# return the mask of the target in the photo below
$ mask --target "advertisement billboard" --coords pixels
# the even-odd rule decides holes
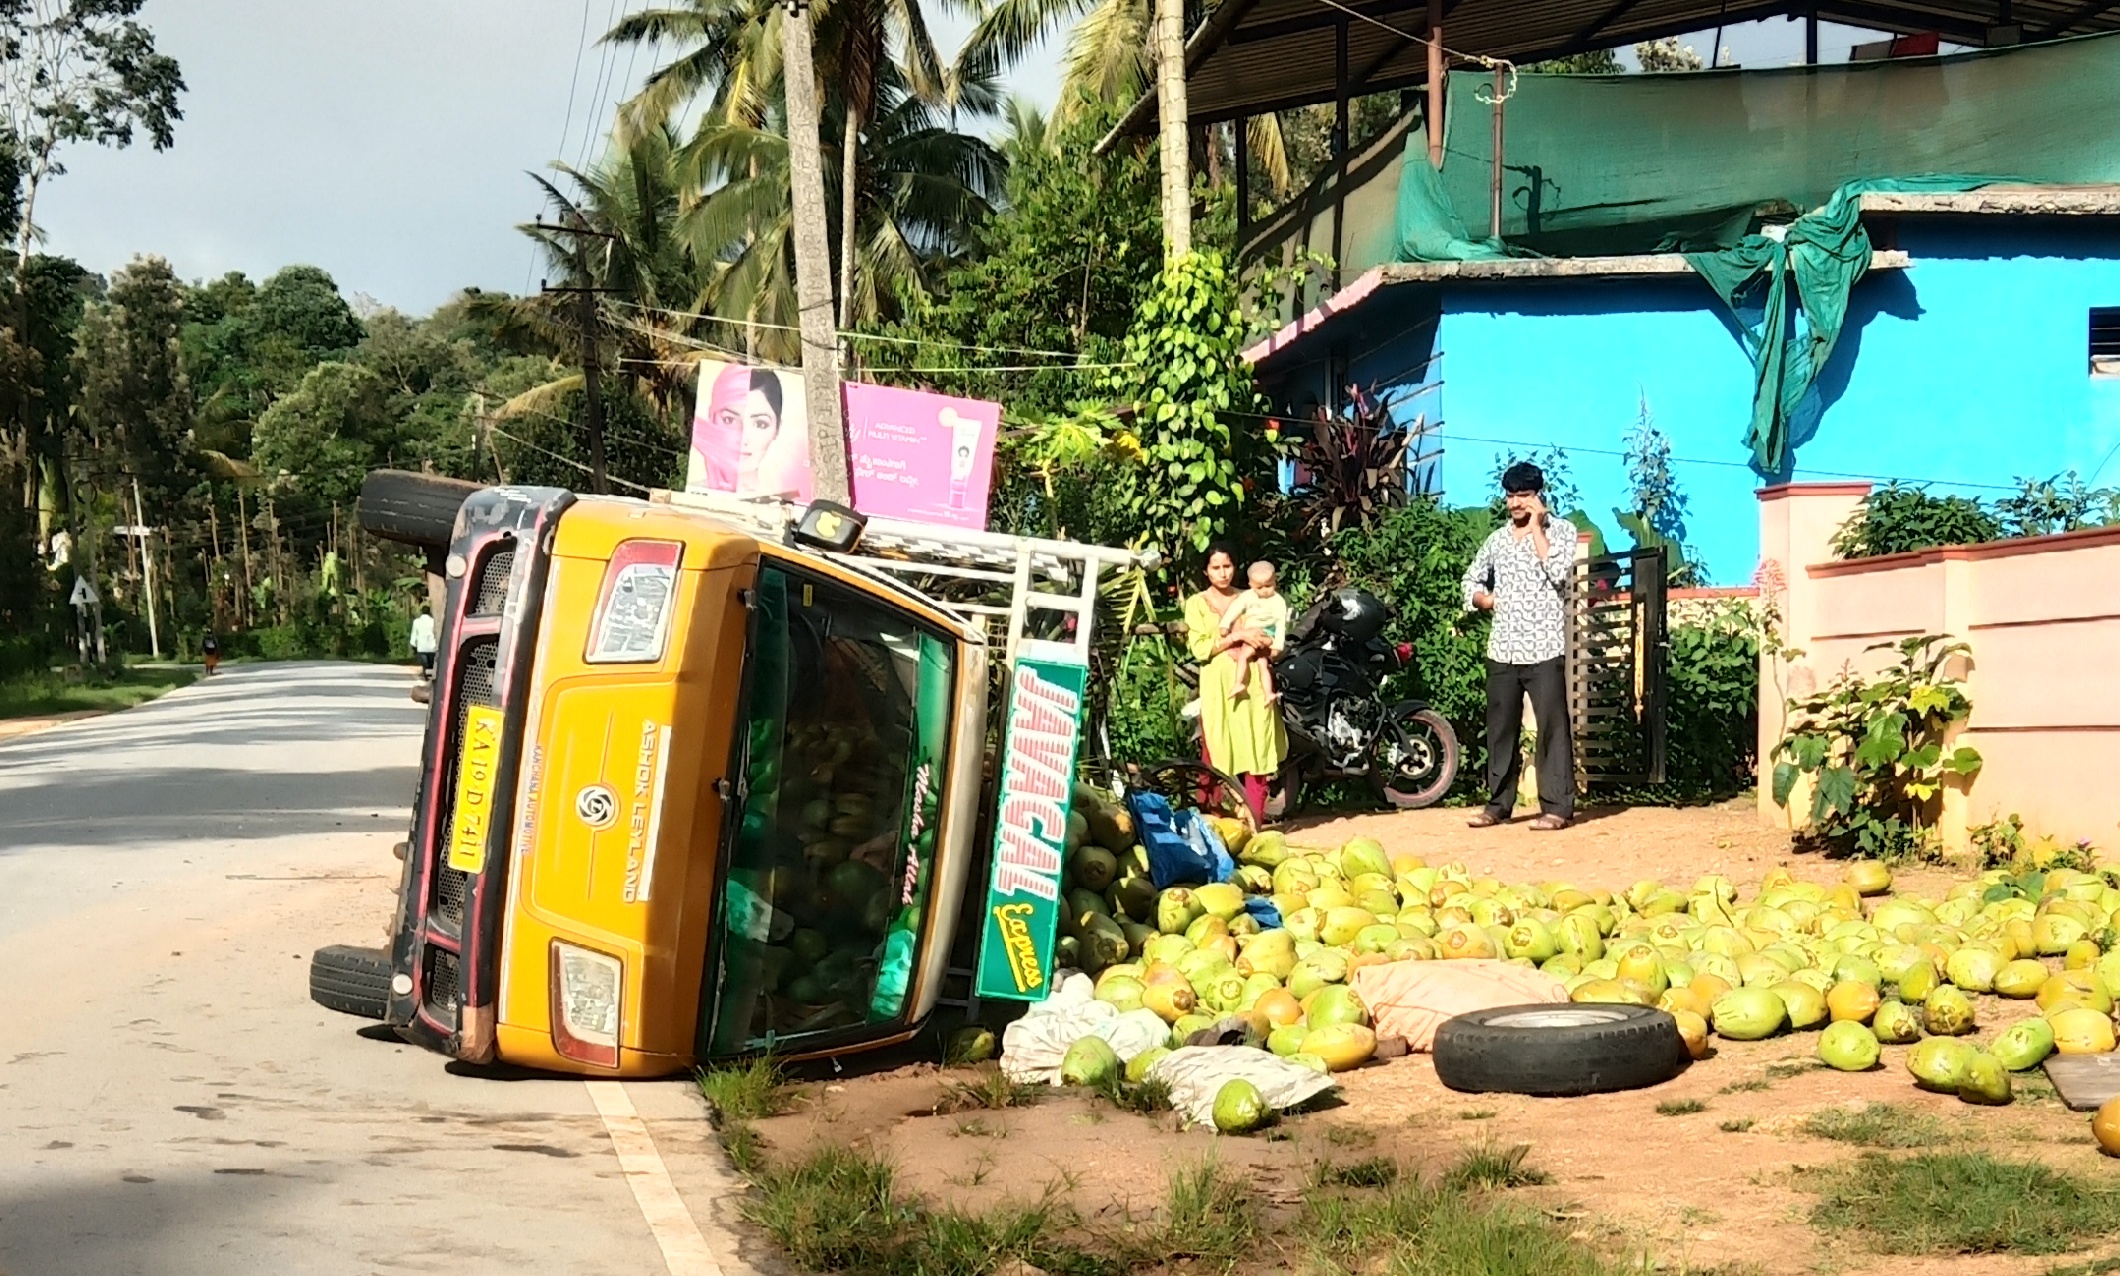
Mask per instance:
[[[849,384],[842,386],[853,507],[873,516],[976,529],[985,528],[1000,407],[995,403],[875,385]],[[813,495],[803,387],[798,371],[703,360],[692,434],[687,490],[807,500]]]
[[[811,478],[805,392],[799,371],[702,360],[686,485],[688,491],[731,493],[740,496],[780,496],[800,501],[811,499]]]
[[[1000,410],[996,403],[876,385],[848,384],[843,388],[848,434],[853,506],[864,513],[918,522],[981,529],[985,528],[994,446]]]

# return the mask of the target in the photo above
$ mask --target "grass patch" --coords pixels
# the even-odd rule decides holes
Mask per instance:
[[[1657,1104],[1655,1110],[1660,1116],[1678,1116],[1695,1114],[1706,1111],[1708,1106],[1704,1101],[1694,1099],[1668,1100]]]
[[[763,1153],[755,1128],[747,1123],[737,1122],[725,1125],[722,1134],[722,1143],[734,1169],[747,1177],[755,1177],[764,1167]]]
[[[1122,1074],[1098,1086],[1095,1092],[1121,1110],[1147,1115],[1170,1110],[1170,1087],[1164,1079],[1151,1077],[1137,1082],[1128,1081]]]
[[[1395,1161],[1382,1157],[1374,1157],[1346,1165],[1319,1164],[1314,1168],[1313,1181],[1319,1187],[1387,1188],[1393,1185],[1399,1177],[1399,1167]]]
[[[1326,1142],[1337,1147],[1352,1148],[1366,1148],[1374,1145],[1377,1137],[1374,1131],[1363,1127],[1345,1124],[1332,1124],[1325,1127],[1323,1137]]]
[[[1859,1110],[1839,1108],[1827,1109],[1812,1114],[1800,1128],[1805,1135],[1869,1148],[1906,1149],[1940,1146],[1953,1140],[1948,1123],[1930,1114],[1904,1105],[1874,1102]]]
[[[1015,1082],[996,1066],[983,1066],[971,1080],[945,1082],[935,1109],[938,1114],[980,1110],[1001,1110],[1009,1108],[1030,1106],[1037,1101],[1043,1088],[1033,1084]]]
[[[1497,1111],[1489,1109],[1461,1110],[1457,1115],[1458,1119],[1466,1121],[1476,1121],[1492,1119],[1498,1115]]]
[[[1062,1243],[1058,1235],[1078,1221],[1050,1196],[1028,1206],[1008,1206],[982,1215],[934,1209],[897,1192],[891,1167],[871,1154],[829,1147],[789,1169],[758,1174],[758,1192],[745,1206],[746,1215],[772,1237],[800,1269],[868,1276],[979,1276],[1015,1258],[1059,1276],[1113,1276],[1119,1269],[1107,1259]]]
[[[1765,1069],[1768,1077],[1775,1080],[1791,1078],[1822,1069],[1826,1066],[1821,1061],[1806,1059],[1791,1059],[1768,1064]]]
[[[1829,1230],[1858,1233],[1869,1248],[1883,1254],[1992,1253],[2055,1254],[2120,1231],[2120,1187],[2103,1185],[2036,1163],[2002,1161],[1983,1153],[1923,1153],[1902,1160],[1871,1152],[1822,1172],[1815,1187],[1821,1198],[1811,1214],[1812,1223]]]
[[[790,1106],[792,1098],[783,1088],[783,1076],[777,1063],[769,1057],[759,1057],[744,1063],[721,1067],[702,1068],[696,1077],[700,1091],[726,1122],[742,1122],[778,1115]]]
[[[109,672],[98,670],[83,671],[77,680],[58,673],[40,672],[0,681],[0,719],[36,717],[95,710],[117,710],[133,707],[197,680],[195,670],[160,667],[128,667]]]
[[[1240,1182],[1223,1174],[1218,1163],[1212,1157],[1190,1168],[1172,1172],[1164,1225],[1151,1235],[1152,1252],[1140,1254],[1133,1268],[1169,1265],[1180,1258],[1227,1269],[1251,1250],[1259,1237],[1260,1208]]]
[[[2050,1266],[2044,1276],[2110,1276],[2111,1273],[2120,1272],[2120,1257],[2110,1257],[2077,1264]]]
[[[1506,1150],[1485,1146],[1469,1150],[1443,1177],[1442,1184],[1448,1191],[1461,1192],[1472,1189],[1502,1189],[1543,1185],[1552,1181],[1547,1172],[1525,1164],[1530,1145],[1518,1144]]]
[[[1430,1185],[1406,1178],[1384,1190],[1350,1195],[1316,1191],[1306,1199],[1295,1239],[1309,1253],[1307,1267],[1328,1276],[1383,1272],[1410,1276],[1610,1276],[1618,1270],[1587,1245],[1574,1240],[1536,1212],[1508,1202],[1484,1199],[1446,1185]]]
[[[1768,1080],[1755,1078],[1731,1083],[1722,1087],[1720,1093],[1726,1095],[1744,1092],[1761,1092],[1771,1089],[1772,1082]]]
[[[1756,1119],[1747,1117],[1732,1119],[1721,1122],[1718,1128],[1725,1133],[1741,1134],[1750,1131],[1756,1123]]]

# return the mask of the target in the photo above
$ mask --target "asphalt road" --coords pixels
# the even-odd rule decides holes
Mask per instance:
[[[404,669],[313,664],[238,667],[131,712],[77,722],[0,744],[0,1276],[278,1276],[283,1273],[737,1273],[745,1270],[725,1229],[731,1196],[693,1091],[681,1082],[590,1088],[572,1079],[474,1076],[307,999],[307,958],[326,942],[380,943],[397,874],[389,847],[405,833],[424,716]],[[649,1190],[664,1165],[679,1194],[675,1214]],[[613,1105],[637,1109],[642,1125],[606,1124]],[[709,1253],[682,1237],[695,1220]]]

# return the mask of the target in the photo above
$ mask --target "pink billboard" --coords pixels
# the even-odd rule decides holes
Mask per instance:
[[[842,386],[853,503],[864,514],[983,530],[986,523],[999,404],[882,386],[850,383]],[[703,361],[693,427],[687,490],[809,500],[812,486],[802,382],[798,371]]]
[[[990,402],[868,384],[844,385],[853,503],[863,513],[911,521],[985,529],[999,406]]]

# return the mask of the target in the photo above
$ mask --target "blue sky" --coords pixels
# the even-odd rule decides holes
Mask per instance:
[[[305,0],[147,0],[142,17],[181,64],[189,86],[173,150],[75,148],[65,156],[70,172],[49,184],[35,211],[49,251],[72,255],[94,270],[111,271],[138,253],[162,254],[185,277],[198,279],[237,269],[259,278],[290,262],[312,263],[332,272],[345,292],[422,314],[467,285],[518,292],[537,285],[531,247],[512,227],[538,213],[537,195],[525,173],[563,155],[570,163],[591,157],[614,112],[653,65],[651,54],[606,50],[594,41],[619,16],[647,0],[371,0],[350,4]],[[1729,29],[1722,43],[1748,65],[1781,65],[1801,57],[1801,25],[1777,20]],[[1013,88],[1047,104],[1057,93],[1060,42],[1054,39],[1015,69]],[[1855,33],[1827,27],[1821,39],[1822,60],[1844,60]],[[970,23],[946,18],[936,22],[938,40],[954,48]],[[1711,32],[1686,41],[1706,53]]]

